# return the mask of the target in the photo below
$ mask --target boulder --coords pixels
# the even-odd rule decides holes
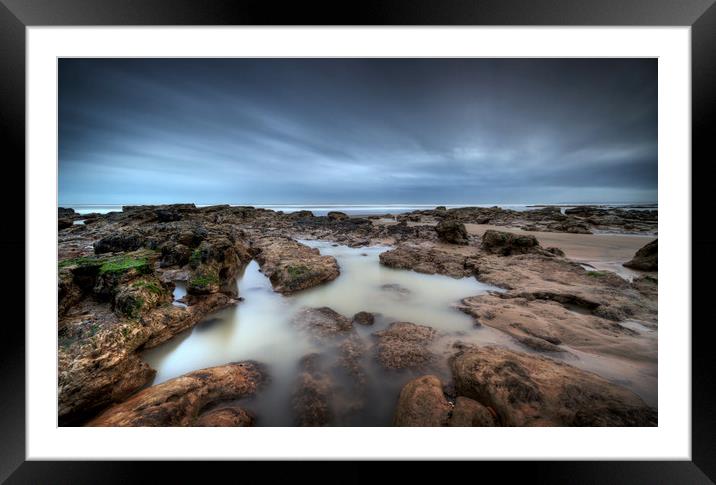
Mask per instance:
[[[260,266],[262,271],[269,279],[275,291],[287,295],[331,281],[338,277],[340,273],[337,262],[333,256],[322,256],[319,251],[299,243],[289,238],[266,237],[254,242],[255,257]]]
[[[519,235],[501,231],[492,230],[488,230],[483,233],[482,239],[481,248],[487,252],[494,253],[504,256],[515,254],[523,254],[533,252],[537,252],[541,249],[539,243],[535,237],[531,235]]]
[[[318,342],[325,342],[335,338],[344,336],[354,331],[353,324],[349,319],[327,307],[313,308],[307,307],[299,310],[294,316],[290,322],[301,331],[309,335]]]
[[[473,275],[476,269],[473,258],[452,252],[445,251],[429,246],[404,243],[379,255],[380,263],[391,268],[402,269],[409,269],[420,273],[431,274],[441,274],[457,278]]]
[[[375,321],[375,317],[372,313],[361,311],[354,315],[352,320],[354,324],[364,325],[366,326],[373,325]]]
[[[436,330],[430,327],[407,322],[394,322],[386,329],[372,334],[378,339],[377,350],[378,361],[387,369],[425,368],[435,361],[435,355],[430,351],[429,346],[437,334]]]
[[[623,264],[623,266],[634,269],[645,271],[658,271],[658,240],[654,240],[639,249],[631,260]]]
[[[253,426],[254,418],[249,412],[237,406],[218,408],[202,414],[199,417],[192,425],[195,427],[246,427]]]
[[[338,221],[350,219],[348,215],[342,212],[336,211],[331,211],[327,213],[327,218],[334,221]]]
[[[228,400],[234,400],[254,394],[266,379],[265,373],[261,366],[253,362],[239,362],[195,371],[143,390],[121,403],[111,407],[89,422],[87,426],[193,426],[201,409],[212,403]]]
[[[657,413],[633,393],[596,375],[555,360],[496,347],[468,348],[457,353],[450,360],[456,394],[470,398],[495,410],[499,423],[506,426],[657,426]]]
[[[456,219],[447,218],[440,221],[435,227],[439,240],[453,244],[466,245],[469,243],[468,234],[464,224]]]
[[[447,424],[451,409],[450,405],[444,395],[440,379],[433,375],[426,375],[409,381],[401,390],[395,414],[394,421],[394,426],[409,426],[430,427],[443,426]]]
[[[291,400],[294,416],[294,423],[298,426],[324,426],[330,424],[335,416],[330,404],[330,399],[334,390],[332,380],[320,367],[321,356],[315,353],[304,356],[299,364],[301,371],[298,376],[294,391]]]
[[[451,416],[447,424],[454,427],[484,427],[497,426],[497,422],[493,413],[490,409],[476,401],[466,397],[461,396],[456,399]]]
[[[145,239],[138,231],[130,229],[126,229],[124,230],[120,230],[102,238],[93,245],[95,253],[100,254],[112,252],[124,252],[137,250],[144,245]]]

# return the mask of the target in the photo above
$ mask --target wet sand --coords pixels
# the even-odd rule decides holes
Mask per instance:
[[[479,235],[490,229],[518,234],[535,236],[543,247],[557,247],[563,250],[568,258],[590,266],[598,270],[612,271],[626,278],[630,279],[638,275],[647,273],[633,270],[623,267],[622,263],[631,260],[637,250],[657,238],[652,236],[609,234],[581,234],[529,231],[511,227],[475,224],[466,224],[466,229],[470,234]]]

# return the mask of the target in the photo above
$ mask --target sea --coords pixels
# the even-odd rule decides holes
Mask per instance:
[[[606,208],[626,208],[636,210],[657,210],[657,203],[605,203],[595,202],[591,203],[530,204],[464,204],[454,205],[444,204],[377,204],[373,205],[353,204],[270,204],[266,205],[256,204],[229,204],[233,206],[250,206],[288,213],[303,210],[311,211],[315,216],[321,216],[333,211],[343,212],[350,216],[366,216],[390,214],[394,215],[419,210],[428,210],[443,205],[447,208],[472,207],[491,207],[498,206],[504,209],[519,211],[533,210],[548,206],[558,206],[563,211],[569,208],[580,206],[596,206]],[[108,204],[78,204],[74,205],[62,205],[62,207],[71,208],[80,214],[98,213],[103,214],[122,211],[122,205],[116,204],[112,205]],[[215,204],[201,205],[197,203],[197,207],[204,207]]]

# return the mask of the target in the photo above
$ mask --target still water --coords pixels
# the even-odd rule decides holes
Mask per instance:
[[[254,360],[267,365],[271,383],[254,397],[239,403],[255,414],[257,426],[290,426],[294,424],[291,403],[301,358],[314,351],[331,357],[331,350],[319,348],[290,324],[291,317],[302,307],[329,307],[349,318],[360,310],[376,314],[375,324],[371,326],[354,325],[368,347],[361,362],[367,377],[362,399],[367,405],[336,421],[337,425],[386,426],[391,424],[399,392],[403,385],[418,374],[407,372],[384,371],[377,362],[369,346],[376,341],[371,334],[385,328],[393,321],[404,321],[432,326],[442,335],[433,344],[433,352],[444,357],[435,372],[447,381],[449,377],[446,361],[452,342],[459,340],[480,344],[498,344],[522,351],[528,351],[506,334],[486,326],[475,327],[471,318],[453,307],[463,298],[499,289],[470,278],[456,279],[440,275],[427,275],[405,270],[396,270],[380,265],[378,255],[390,247],[351,248],[322,241],[300,241],[338,259],[341,275],[332,282],[286,297],[274,292],[269,281],[260,271],[257,262],[251,261],[238,281],[239,294],[244,300],[236,306],[222,310],[161,346],[144,352],[143,357],[157,372],[153,384],[157,384],[194,370],[244,360]],[[610,370],[606,374],[614,373],[608,362],[580,359],[579,367]],[[350,377],[333,377],[344,381],[335,384],[351,386]],[[180,298],[186,290],[179,283],[174,298]],[[628,375],[623,383],[630,388]]]

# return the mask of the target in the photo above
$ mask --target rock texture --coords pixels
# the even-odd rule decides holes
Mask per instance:
[[[508,426],[657,426],[657,413],[633,393],[598,376],[557,361],[494,347],[481,347],[461,351],[450,361],[457,395],[468,397],[495,410],[501,425]]]
[[[637,251],[633,259],[623,264],[623,266],[644,271],[658,271],[658,240],[654,240]]]
[[[265,378],[265,374],[257,364],[250,362],[243,362],[205,369],[193,372],[141,391],[129,399],[106,410],[88,423],[88,426],[191,426],[195,424],[202,408],[214,402],[236,399],[255,393]],[[213,421],[215,426],[219,417],[210,415],[203,418],[204,425]],[[200,418],[199,425],[203,422]]]
[[[442,274],[457,278],[469,276],[475,273],[474,258],[458,253],[444,251],[431,246],[411,244],[400,244],[396,248],[384,252],[379,255],[380,263],[391,268],[402,269],[409,269],[420,273],[431,274]]]
[[[430,427],[446,425],[452,408],[443,394],[442,383],[436,376],[427,375],[415,379],[407,383],[401,391],[399,398],[394,421],[395,426],[413,426]]]
[[[317,249],[306,246],[288,238],[277,238],[270,237],[260,239],[254,242],[255,257],[259,264],[263,273],[269,278],[275,291],[284,294],[290,294],[334,280],[339,274],[338,264],[333,256],[321,256]]]
[[[454,219],[442,219],[435,227],[439,240],[449,243],[465,245],[469,243],[469,239],[467,231],[464,224]]]
[[[435,338],[437,333],[433,328],[408,322],[394,322],[386,329],[373,334],[377,339],[377,359],[387,369],[423,368],[430,365],[434,361],[435,356],[430,349],[429,345]]]

